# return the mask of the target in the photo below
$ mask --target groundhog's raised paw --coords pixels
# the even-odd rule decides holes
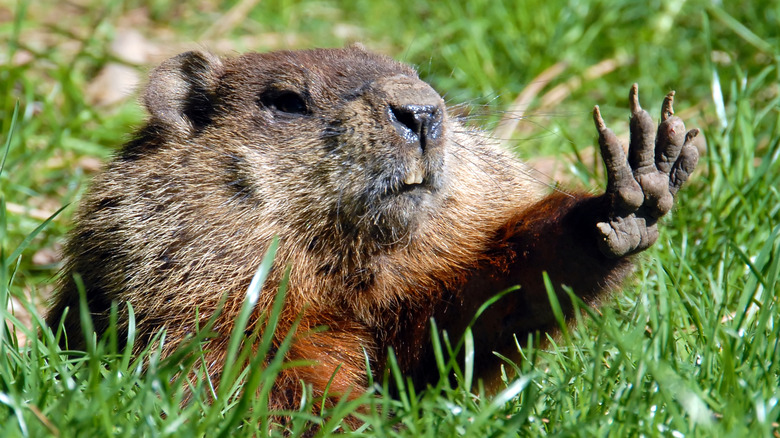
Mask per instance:
[[[684,124],[681,119],[673,115],[673,91],[667,95],[662,106],[661,122],[656,130],[649,114],[639,106],[638,86],[634,83],[628,96],[631,110],[630,129],[630,142],[627,159],[621,143],[611,130],[607,128],[600,114],[598,106],[593,109],[594,120],[599,133],[599,143],[607,171],[608,183],[605,196],[609,199],[606,220],[597,224],[600,250],[608,257],[621,257],[641,251],[652,245],[658,238],[657,220],[671,209],[677,192],[695,168],[698,160],[698,152],[692,141],[699,133],[698,129],[692,129],[686,133]]]

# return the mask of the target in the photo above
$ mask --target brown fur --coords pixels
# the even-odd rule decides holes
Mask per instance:
[[[203,53],[187,53],[167,61],[153,72],[143,100],[150,114],[148,122],[96,179],[78,211],[65,252],[67,258],[60,289],[47,319],[53,327],[70,307],[65,323],[69,348],[84,348],[78,316],[78,293],[71,276],[81,274],[97,333],[106,329],[111,302],[133,304],[141,347],[159,329],[167,330],[166,354],[211,316],[224,293],[229,299],[214,328],[220,334],[207,345],[212,377],[218,379],[231,329],[251,279],[274,235],[281,238],[273,269],[257,304],[258,314],[269,308],[287,266],[291,273],[277,341],[297,318],[303,318],[287,360],[312,359],[313,365],[284,370],[271,396],[272,406],[291,408],[298,402],[300,379],[321,394],[338,367],[329,393],[357,392],[366,385],[364,349],[376,374],[382,373],[388,347],[394,347],[404,370],[422,382],[430,378],[429,321],[433,316],[452,332],[461,332],[480,304],[503,289],[518,284],[523,289],[504,298],[477,326],[479,362],[488,363],[492,352],[511,349],[513,332],[520,336],[555,326],[540,273],[546,269],[556,285],[567,284],[589,301],[618,283],[631,267],[626,257],[609,258],[599,250],[596,223],[611,218],[610,197],[552,193],[530,176],[524,166],[481,131],[472,130],[449,118],[441,98],[408,67],[355,46],[346,49],[250,54],[227,60]],[[403,137],[387,111],[412,105],[434,107],[440,131],[429,125],[417,140]],[[420,186],[403,185],[405,175],[422,168],[425,180]],[[286,89],[299,95],[306,108],[284,107]]]

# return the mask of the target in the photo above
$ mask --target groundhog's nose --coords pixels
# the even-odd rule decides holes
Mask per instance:
[[[399,135],[405,142],[407,147],[416,148],[420,155],[441,141],[444,120],[446,116],[442,99],[431,86],[415,77],[403,75],[396,75],[378,80],[373,85],[379,92],[378,94],[386,107],[388,120]]]
[[[419,144],[420,149],[424,152],[429,143],[438,140],[441,134],[442,117],[440,108],[435,105],[421,105],[410,104],[401,106],[389,105],[389,118],[396,130],[407,142]]]

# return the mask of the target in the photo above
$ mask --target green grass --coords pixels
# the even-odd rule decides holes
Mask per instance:
[[[310,1],[270,0],[260,2],[246,18],[214,31],[218,18],[239,2],[203,1],[194,6],[163,0],[112,2],[85,0],[71,7],[52,1],[20,2],[0,1],[0,188],[0,306],[5,324],[0,329],[0,436],[252,436],[270,420],[261,398],[242,397],[241,386],[262,391],[284,364],[230,370],[237,377],[218,389],[204,382],[192,387],[193,401],[182,408],[183,369],[199,366],[197,341],[174,358],[162,359],[152,350],[146,354],[147,365],[106,342],[81,356],[67,357],[54,346],[53,333],[41,330],[40,308],[58,268],[57,258],[45,257],[62,242],[73,208],[69,207],[46,223],[47,217],[77,200],[94,168],[89,158],[107,158],[144,116],[132,98],[107,108],[91,104],[85,91],[98,72],[114,58],[107,44],[138,16],[147,17],[134,26],[165,50],[172,42],[227,41],[235,51],[318,46],[340,46],[354,40],[418,66],[421,75],[445,95],[450,104],[467,103],[473,122],[492,127],[519,93],[544,70],[564,60],[568,66],[546,86],[524,114],[513,145],[523,157],[556,156],[580,184],[593,188],[603,184],[598,166],[579,163],[596,142],[589,111],[598,102],[610,126],[625,133],[628,87],[638,81],[644,106],[656,113],[667,90],[677,89],[676,108],[690,126],[700,126],[707,138],[707,151],[664,228],[658,243],[641,258],[634,280],[600,309],[542,348],[522,348],[526,359],[515,366],[521,378],[508,380],[506,390],[492,397],[478,396],[442,380],[435,389],[407,388],[404,377],[393,373],[362,399],[310,415],[311,398],[300,413],[290,413],[293,436],[318,422],[325,436],[360,402],[372,404],[358,433],[368,436],[779,436],[780,390],[780,243],[780,3],[757,0],[747,6],[706,2],[596,0],[591,2],[512,1],[432,2]],[[558,85],[569,85],[564,101],[545,107],[543,95]],[[615,60],[614,71],[589,77],[588,68],[606,60]],[[467,379],[469,366],[441,361]]]

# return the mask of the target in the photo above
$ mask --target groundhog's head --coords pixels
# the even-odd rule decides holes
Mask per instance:
[[[373,239],[387,244],[406,237],[446,196],[445,138],[447,134],[447,116],[442,98],[409,67],[356,46],[347,48],[245,55],[225,60],[203,52],[187,52],[169,60],[153,71],[143,99],[150,115],[146,141],[129,144],[122,153],[127,160],[169,143],[191,147],[193,158],[198,159],[196,150],[211,149],[221,156],[214,164],[214,172],[225,172],[225,195],[262,208],[280,222],[296,222],[300,230],[325,222],[342,236]],[[159,137],[149,141],[148,135]]]

